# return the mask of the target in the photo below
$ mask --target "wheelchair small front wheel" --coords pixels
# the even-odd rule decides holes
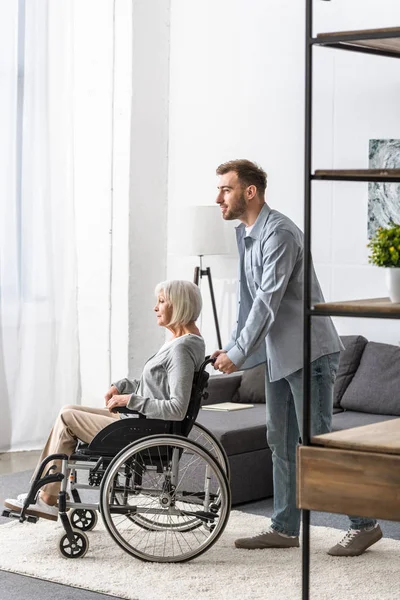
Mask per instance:
[[[97,512],[89,509],[75,509],[70,513],[70,517],[71,523],[73,528],[84,532],[93,530],[98,522],[98,517]]]
[[[81,558],[85,556],[88,550],[89,546],[89,541],[87,535],[82,531],[77,530],[73,530],[74,540],[72,545],[66,533],[62,534],[60,538],[59,537],[58,550],[62,557],[67,558]]]

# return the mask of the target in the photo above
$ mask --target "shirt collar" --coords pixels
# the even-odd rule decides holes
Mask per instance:
[[[272,209],[265,202],[256,220],[252,229],[247,237],[250,237],[254,239],[259,239],[262,231]],[[240,232],[244,238],[245,235],[245,226],[243,222],[236,228],[238,235]]]

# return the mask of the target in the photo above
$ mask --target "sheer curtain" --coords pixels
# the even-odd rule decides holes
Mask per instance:
[[[104,393],[112,379],[126,376],[128,359],[128,243],[130,124],[131,98],[132,0],[0,0],[0,280],[0,451],[41,448],[60,406],[77,403],[102,407]]]
[[[78,402],[80,397],[80,380],[77,301],[77,264],[75,235],[73,168],[72,78],[73,70],[71,46],[72,34],[71,4],[67,2],[48,2],[41,0],[1,2],[1,73],[0,118],[2,135],[0,139],[1,232],[0,237],[0,402],[1,410],[0,433],[0,450],[38,448],[62,404]]]

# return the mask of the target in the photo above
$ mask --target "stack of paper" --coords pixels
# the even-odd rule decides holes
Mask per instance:
[[[254,404],[249,404],[230,402],[225,402],[221,403],[218,403],[210,405],[205,405],[200,408],[205,410],[224,411],[230,411],[246,409],[254,407]]]

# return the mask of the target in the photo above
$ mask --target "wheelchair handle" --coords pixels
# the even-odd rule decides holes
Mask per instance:
[[[200,370],[204,369],[208,364],[214,364],[216,360],[216,358],[213,358],[209,356],[208,355],[205,359],[205,360],[200,367],[199,371]]]
[[[197,373],[203,373],[208,365],[213,364],[215,363],[216,359],[209,356],[206,356],[205,359],[198,369]]]

